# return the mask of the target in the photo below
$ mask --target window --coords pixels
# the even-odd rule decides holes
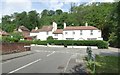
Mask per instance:
[[[82,30],[80,30],[80,35],[82,35]]]
[[[75,38],[66,38],[66,40],[73,40]]]
[[[67,34],[67,32],[64,33]]]
[[[87,40],[96,40],[98,38],[87,38]]]
[[[75,33],[76,32],[73,32],[73,36]]]
[[[55,34],[55,36],[58,36],[58,34]]]
[[[92,29],[90,35],[93,35],[93,31]]]
[[[58,38],[54,38],[54,40],[58,40]]]
[[[50,34],[48,33],[47,31],[46,35]]]

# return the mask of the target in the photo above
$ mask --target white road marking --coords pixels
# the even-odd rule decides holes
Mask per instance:
[[[71,59],[74,55],[71,55],[71,57],[69,59],[63,72],[65,73],[66,70]]]
[[[13,73],[24,68],[29,66],[41,60],[42,59],[38,59],[38,60],[32,62],[19,68],[12,71],[7,74]]]
[[[55,53],[55,51],[53,51],[53,52],[47,55],[47,57]]]

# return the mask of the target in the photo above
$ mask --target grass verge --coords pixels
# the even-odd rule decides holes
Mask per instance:
[[[112,73],[113,75],[115,75],[113,74],[118,75],[118,72],[120,75],[120,56],[108,56],[96,55],[96,58],[94,64],[95,62],[95,71],[94,75],[98,75],[102,73],[105,74]],[[92,71],[93,67],[92,70],[89,64],[88,66],[88,60],[87,62],[87,67],[89,72],[90,70],[90,73],[94,73]]]

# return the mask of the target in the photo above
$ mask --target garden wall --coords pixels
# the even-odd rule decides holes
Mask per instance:
[[[19,52],[30,51],[30,44],[26,43],[4,43],[0,44],[2,54],[7,54]]]

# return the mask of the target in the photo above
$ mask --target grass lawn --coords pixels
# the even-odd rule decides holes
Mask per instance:
[[[120,55],[119,57],[115,56],[105,56],[97,55],[96,58],[96,63],[99,65],[96,65],[96,73],[118,73],[120,70]]]

